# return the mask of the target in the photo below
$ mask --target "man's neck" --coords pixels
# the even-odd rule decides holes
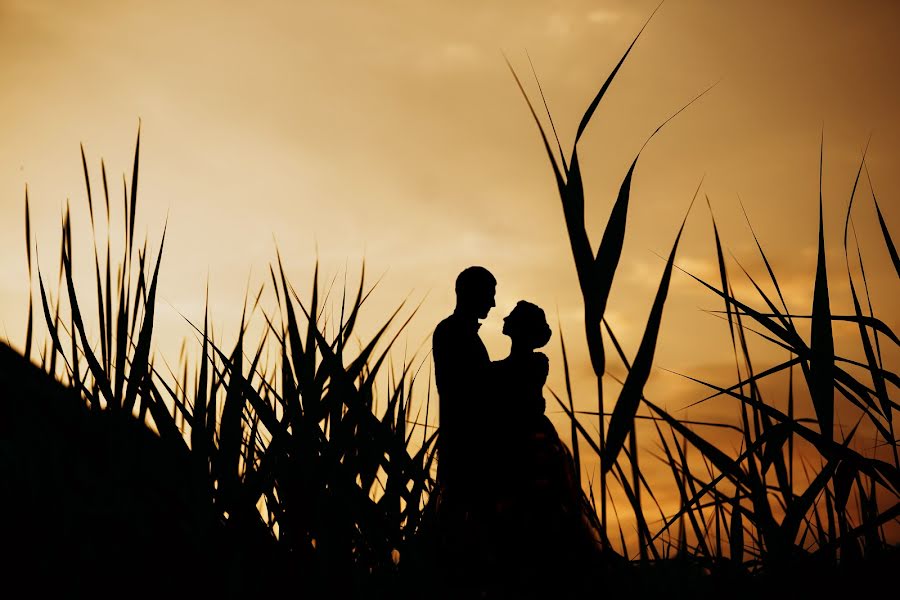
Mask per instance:
[[[467,323],[475,325],[479,324],[479,318],[475,315],[467,311],[456,308],[453,314],[459,319]]]

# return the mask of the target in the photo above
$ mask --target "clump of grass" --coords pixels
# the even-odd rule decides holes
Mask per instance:
[[[280,256],[270,271],[277,307],[271,314],[261,311],[267,326],[260,340],[248,348],[247,324],[259,308],[262,287],[248,313],[247,299],[235,346],[225,351],[210,332],[207,315],[196,329],[201,353],[190,378],[187,356],[182,355],[181,378],[158,371],[150,352],[164,234],[152,269],[147,257],[147,242],[135,253],[134,237],[140,140],[139,131],[130,193],[125,186],[125,239],[114,290],[112,286],[112,233],[107,233],[106,260],[101,269],[100,253],[94,244],[99,343],[92,341],[73,278],[71,210],[67,207],[62,224],[61,275],[68,311],[61,301],[63,292],[50,297],[39,265],[37,279],[51,346],[41,353],[41,368],[54,375],[62,364],[61,379],[78,391],[88,408],[147,423],[166,443],[187,455],[194,475],[233,552],[233,565],[223,565],[221,577],[242,588],[255,589],[261,578],[281,584],[298,577],[300,590],[352,592],[356,586],[395,581],[399,563],[412,562],[411,548],[431,488],[436,432],[417,425],[428,421],[428,398],[416,405],[422,361],[412,358],[395,367],[390,350],[416,310],[400,324],[402,305],[356,353],[356,325],[373,287],[366,287],[364,266],[354,298],[342,297],[339,314],[330,314],[320,296],[317,268],[309,300],[303,302],[287,280]],[[94,233],[94,208],[88,167],[82,151],[89,212]],[[31,252],[29,201],[26,196],[26,233],[29,265]],[[261,357],[273,347],[279,358],[273,369]],[[29,319],[26,352],[31,352],[32,326]],[[270,573],[266,562],[270,560],[282,568]],[[108,190],[105,168],[101,163],[104,193]]]
[[[900,471],[892,418],[897,407],[887,390],[900,384],[900,378],[884,364],[882,344],[900,345],[892,329],[874,315],[858,243],[855,250],[868,311],[863,311],[851,267],[850,216],[865,158],[861,162],[847,210],[843,245],[855,314],[841,315],[832,313],[825,250],[820,157],[819,238],[811,314],[801,315],[789,311],[771,264],[757,240],[759,252],[778,297],[773,299],[745,272],[767,308],[760,311],[734,296],[715,219],[713,225],[720,281],[714,285],[689,274],[724,302],[724,317],[730,329],[739,382],[725,387],[691,378],[713,390],[703,401],[724,397],[736,400],[739,425],[719,424],[740,433],[741,452],[735,458],[695,431],[694,424],[678,419],[644,396],[673,269],[683,224],[674,239],[637,353],[629,360],[604,316],[625,233],[631,186],[640,151],[626,173],[596,253],[587,236],[584,217],[585,195],[577,149],[580,139],[604,95],[642,32],[642,28],[587,108],[579,124],[568,163],[557,138],[558,154],[514,70],[513,74],[537,124],[558,186],[566,228],[584,303],[585,334],[597,385],[597,436],[589,433],[576,412],[569,384],[567,402],[553,394],[571,420],[573,455],[580,461],[580,443],[585,443],[600,461],[599,506],[594,502],[607,543],[612,545],[607,508],[613,482],[631,506],[638,532],[637,556],[643,565],[678,556],[719,572],[763,572],[777,576],[806,564],[816,563],[820,570],[849,565],[864,558],[874,559],[894,549],[884,527],[900,517]],[[664,514],[639,466],[638,418],[651,420],[663,462],[670,466],[682,507],[673,515]],[[746,339],[757,334],[788,353],[789,359],[764,371],[754,368]],[[856,324],[866,361],[856,362],[836,349],[832,328],[838,321]],[[603,393],[609,343],[628,372],[611,412]],[[865,422],[891,450],[891,463],[853,449],[854,437]],[[848,432],[835,436],[835,398],[857,409],[860,419]],[[759,383],[787,370],[791,380],[783,399],[764,398]],[[886,247],[900,277],[900,262],[891,236],[873,192],[872,196]],[[815,419],[795,417],[796,384],[811,400]],[[660,527],[651,528],[642,494],[651,497],[660,514]],[[803,318],[811,322],[809,340],[800,335],[795,322]],[[795,460],[812,452],[820,464],[804,461],[802,481]],[[618,550],[631,557],[620,525]],[[689,449],[699,453],[699,461],[688,459]],[[556,129],[548,109],[547,116],[554,137]],[[799,368],[802,380],[794,384],[795,368]],[[699,462],[706,468],[702,474],[691,465]],[[567,382],[569,365],[562,345]],[[637,415],[642,406],[649,414]]]

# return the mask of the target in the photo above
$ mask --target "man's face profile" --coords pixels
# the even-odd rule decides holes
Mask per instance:
[[[468,268],[461,272],[457,279],[455,287],[457,298],[457,311],[471,318],[481,319],[486,318],[491,309],[495,306],[496,280],[491,273],[482,267],[474,266]]]
[[[492,285],[484,288],[483,292],[479,294],[477,307],[477,317],[480,319],[486,318],[491,309],[495,306],[496,285]]]

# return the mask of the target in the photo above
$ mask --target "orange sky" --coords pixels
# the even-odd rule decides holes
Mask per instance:
[[[411,353],[425,347],[434,324],[453,309],[452,282],[460,269],[482,263],[498,277],[498,305],[481,330],[493,358],[509,348],[499,332],[502,318],[521,297],[540,304],[568,338],[581,408],[593,409],[593,386],[582,340],[581,303],[555,186],[536,130],[503,60],[504,51],[522,75],[528,74],[527,50],[534,61],[563,141],[569,148],[581,113],[657,1],[637,2],[254,2],[176,2],[0,0],[0,269],[0,333],[21,348],[28,292],[23,233],[23,189],[30,186],[33,225],[45,270],[54,286],[61,208],[69,197],[76,212],[76,249],[89,231],[78,144],[83,143],[98,188],[101,156],[115,184],[130,166],[138,120],[143,124],[138,232],[147,232],[154,250],[169,215],[156,333],[157,350],[173,362],[189,329],[174,309],[199,320],[208,275],[213,322],[226,337],[236,333],[245,287],[265,284],[276,241],[299,293],[306,293],[317,254],[327,279],[349,266],[352,281],[364,256],[370,275],[385,277],[368,310],[370,331],[404,298],[424,302],[405,339]],[[648,27],[581,142],[592,241],[596,246],[619,184],[640,145],[660,122],[712,83],[716,88],[665,128],[648,146],[635,173],[628,232],[608,315],[630,354],[636,350],[669,247],[698,182],[710,197],[727,247],[754,273],[761,268],[737,201],[741,198],[797,313],[810,310],[815,262],[819,140],[824,126],[826,227],[835,306],[848,308],[841,241],[843,217],[862,149],[871,134],[868,164],[886,219],[900,237],[900,111],[898,4],[869,0],[857,2],[668,0]],[[674,276],[655,362],[662,367],[730,383],[733,373],[727,329],[700,309],[718,309],[721,303],[682,275]],[[896,280],[880,239],[867,186],[854,211],[877,313],[897,330]],[[714,277],[714,250],[706,207],[698,203],[688,223],[678,262],[701,276]],[[657,370],[646,393],[673,410],[702,395],[702,390]],[[562,391],[558,335],[546,349],[551,358],[550,387]],[[690,417],[734,415],[732,405],[716,405]],[[84,268],[90,265],[89,244],[81,243]],[[760,365],[774,359],[760,350]]]

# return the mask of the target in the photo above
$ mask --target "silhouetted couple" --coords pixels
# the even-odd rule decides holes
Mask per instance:
[[[433,354],[439,399],[439,417],[437,513],[441,565],[448,597],[526,597],[552,593],[556,598],[564,585],[578,579],[599,548],[593,515],[580,488],[572,456],[545,414],[543,390],[549,371],[548,357],[537,350],[547,344],[552,334],[541,307],[521,300],[504,320],[503,333],[512,340],[509,356],[493,363],[478,333],[480,322],[495,305],[496,279],[484,267],[472,266],[461,272],[456,281],[456,306],[454,312],[436,327],[433,337]]]

